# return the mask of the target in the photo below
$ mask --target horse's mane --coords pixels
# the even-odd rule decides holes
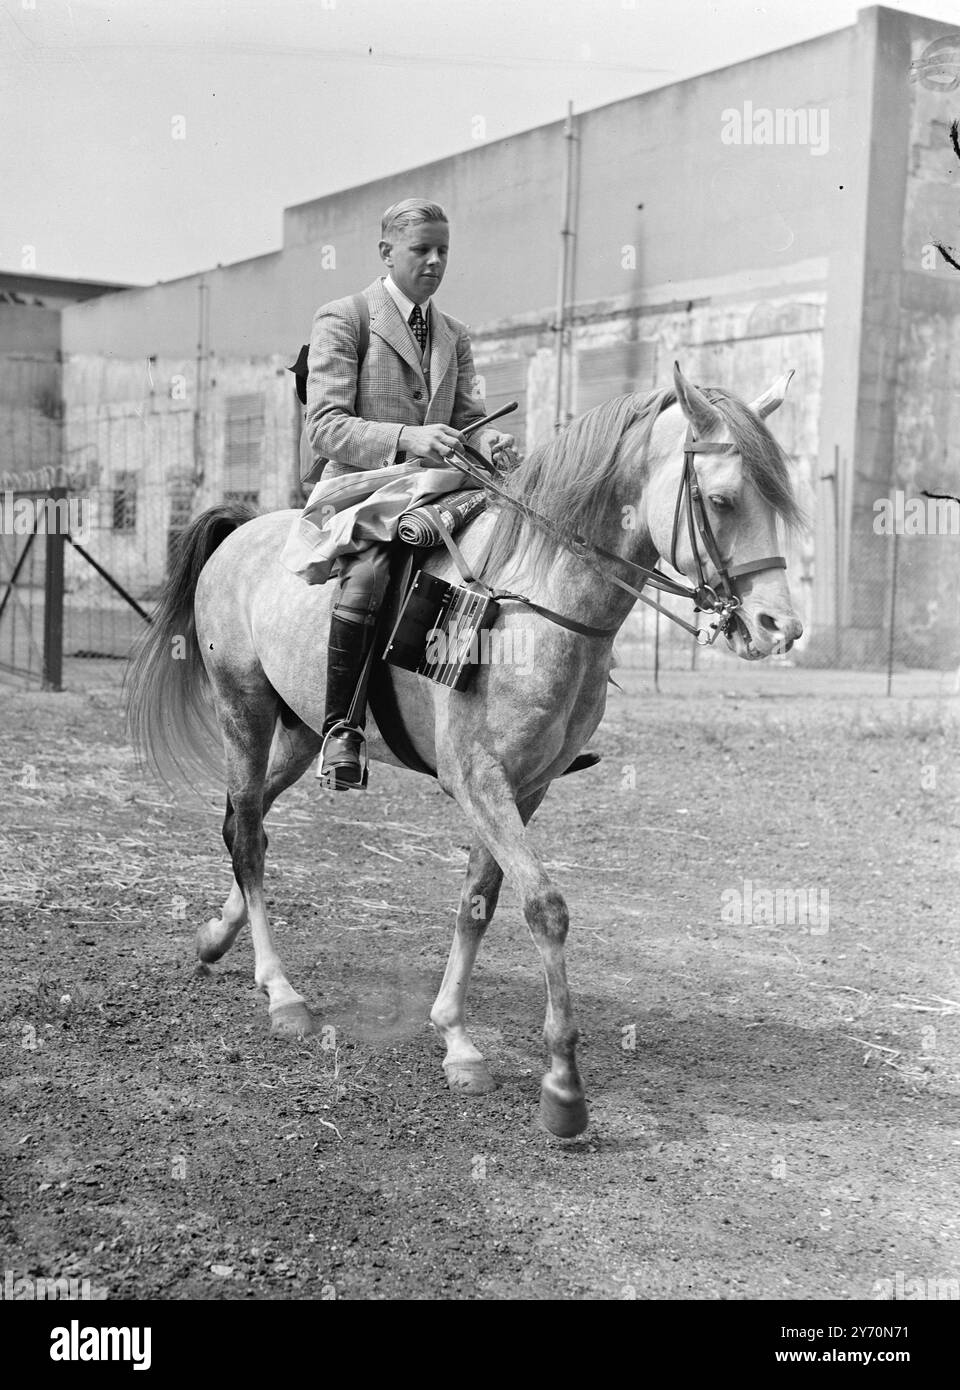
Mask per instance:
[[[612,398],[572,421],[557,435],[534,450],[505,482],[505,492],[567,530],[593,538],[627,467],[634,466],[638,452],[643,464],[638,482],[645,482],[651,433],[659,416],[678,401],[675,390],[668,387],[642,396],[633,393]],[[700,388],[724,420],[737,447],[745,475],[790,530],[800,530],[806,523],[792,484],[786,455],[761,418],[738,398],[719,388]],[[506,503],[501,505],[483,571],[485,577],[499,575],[523,543],[524,568],[536,579],[542,579],[557,553],[556,544],[543,529],[531,524]]]

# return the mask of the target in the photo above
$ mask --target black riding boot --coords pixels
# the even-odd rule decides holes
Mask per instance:
[[[325,737],[317,775],[332,789],[362,789],[366,784],[366,773],[362,731],[365,723],[365,690],[353,714],[353,720],[348,722],[350,713],[374,635],[373,624],[351,622],[334,615],[331,620],[328,648],[325,716],[321,732]]]

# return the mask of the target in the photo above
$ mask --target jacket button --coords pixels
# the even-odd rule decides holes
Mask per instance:
[[[416,402],[422,400],[423,396],[423,392],[420,390],[415,390],[413,393],[413,398]]]

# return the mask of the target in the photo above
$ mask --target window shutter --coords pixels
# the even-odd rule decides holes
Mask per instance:
[[[233,493],[255,491],[259,488],[262,477],[262,457],[265,432],[265,398],[261,392],[226,397],[225,405],[226,411],[224,446],[224,490]]]

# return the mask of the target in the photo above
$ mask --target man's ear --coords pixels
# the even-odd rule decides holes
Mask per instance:
[[[392,249],[392,243],[382,240],[379,243],[379,253],[382,261],[389,266],[391,265]]]

